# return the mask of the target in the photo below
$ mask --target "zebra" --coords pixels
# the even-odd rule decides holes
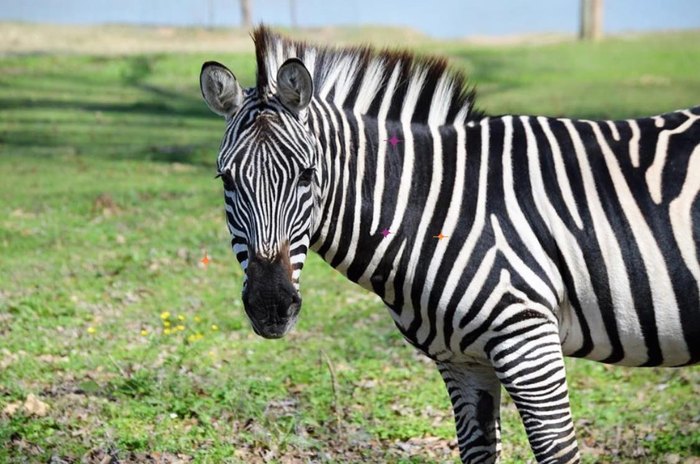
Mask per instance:
[[[639,119],[600,121],[513,115],[489,116],[475,109],[475,92],[462,73],[449,67],[445,59],[366,47],[333,48],[287,39],[260,25],[253,33],[257,66],[256,85],[244,90],[229,69],[216,61],[202,64],[200,90],[210,110],[225,118],[226,126],[217,161],[218,176],[223,180],[226,220],[232,239],[232,248],[244,271],[242,299],[254,332],[265,338],[280,338],[293,327],[301,309],[300,276],[309,248],[357,284],[380,296],[405,340],[436,362],[453,405],[460,457],[463,463],[496,463],[501,451],[499,418],[501,385],[513,400],[521,416],[535,459],[541,463],[573,463],[581,461],[569,404],[564,355],[626,366],[683,366],[700,362],[700,200],[700,107]]]

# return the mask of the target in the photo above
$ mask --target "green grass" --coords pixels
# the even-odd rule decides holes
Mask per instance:
[[[457,456],[447,448],[453,440],[452,410],[437,371],[404,343],[378,299],[348,282],[312,255],[301,278],[305,305],[297,329],[284,340],[268,341],[255,337],[245,319],[240,300],[241,271],[229,249],[219,181],[213,179],[215,158],[223,125],[201,102],[197,82],[201,61],[215,58],[229,65],[245,85],[253,83],[254,61],[252,55],[162,55],[115,57],[33,55],[1,58],[0,72],[0,411],[34,394],[51,408],[42,418],[21,411],[0,414],[0,462],[47,462],[52,456],[97,463],[110,454],[139,463],[146,460],[210,462],[444,462]],[[582,44],[481,48],[445,43],[438,50],[466,69],[480,89],[479,107],[491,113],[519,113],[622,118],[663,112],[700,103],[700,33],[683,33]],[[664,462],[672,454],[685,462],[700,459],[700,373],[696,367],[680,370],[615,368],[585,361],[568,361],[572,403],[586,462]],[[532,459],[517,413],[508,399],[503,412],[504,463],[526,462]],[[206,269],[197,265],[206,250],[212,261]],[[164,334],[165,322],[185,329]]]

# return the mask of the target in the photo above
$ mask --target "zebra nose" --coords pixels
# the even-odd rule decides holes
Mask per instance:
[[[250,261],[246,271],[247,277],[243,300],[244,306],[250,317],[262,322],[267,321],[284,321],[298,314],[301,304],[301,299],[296,289],[291,282],[290,274],[280,259],[272,261],[255,258]]]
[[[255,288],[244,292],[243,297],[244,307],[250,316],[262,322],[267,321],[273,322],[285,320],[297,314],[301,304],[300,298],[277,293],[274,289],[259,289]]]

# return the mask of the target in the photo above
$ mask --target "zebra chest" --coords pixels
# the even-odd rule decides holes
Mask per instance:
[[[406,341],[424,355],[435,361],[448,362],[487,364],[487,360],[483,347],[489,337],[487,333],[477,336],[469,346],[461,346],[462,332],[453,322],[460,319],[468,311],[460,311],[437,305],[421,306],[409,298],[395,298],[388,300],[386,294],[383,299],[396,326]],[[476,318],[481,319],[475,306],[474,310],[477,314]]]

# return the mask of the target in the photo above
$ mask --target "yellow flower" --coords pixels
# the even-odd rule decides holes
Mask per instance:
[[[219,329],[217,325],[215,324],[214,323],[211,327],[211,328],[213,331],[217,331]]]
[[[194,319],[194,321],[198,323],[199,322],[201,322],[201,317],[197,316],[195,316]]]
[[[166,327],[170,327],[171,324],[170,321],[166,320],[164,322],[163,320],[163,325]]]
[[[187,318],[183,315],[178,315],[178,320],[183,321]]]
[[[192,334],[187,337],[188,342],[193,343],[203,338],[203,335],[200,333],[195,333],[197,334]]]
[[[147,331],[149,330],[143,329],[142,329],[140,333],[141,333],[142,336],[147,336],[149,332]]]
[[[87,332],[90,334],[94,334],[96,331],[97,330],[93,327],[91,326],[87,328]]]
[[[169,335],[171,333],[171,329],[169,328],[165,328],[163,331],[163,332],[165,335]]]
[[[161,319],[165,320],[169,318],[171,314],[167,311],[165,311],[160,314]]]
[[[181,324],[179,325],[177,325],[176,328],[178,331],[183,331],[185,330],[185,326]]]

